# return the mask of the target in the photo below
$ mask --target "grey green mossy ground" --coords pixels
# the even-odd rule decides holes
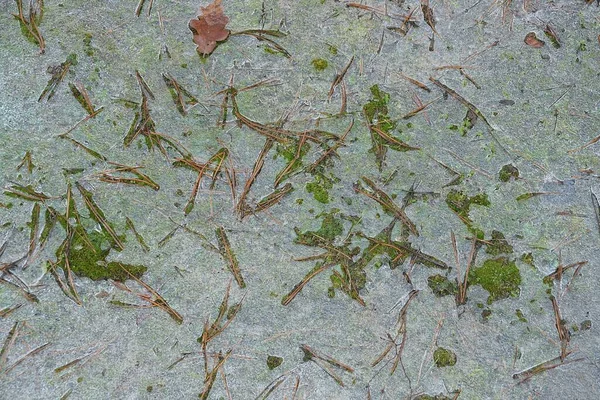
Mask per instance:
[[[0,397],[19,399],[232,398],[365,399],[596,399],[600,397],[600,298],[599,261],[600,129],[600,21],[597,3],[571,2],[428,1],[372,0],[352,3],[329,0],[222,0],[233,34],[206,57],[198,56],[187,24],[207,2],[159,0],[153,1],[35,0],[32,24],[28,1],[0,0],[0,176],[3,194],[0,200]],[[546,43],[540,48],[523,43],[530,31]]]

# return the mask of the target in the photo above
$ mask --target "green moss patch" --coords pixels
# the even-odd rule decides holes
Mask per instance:
[[[276,368],[282,364],[283,360],[283,358],[277,356],[269,355],[266,360],[267,366],[270,369],[268,370],[272,370]]]
[[[131,265],[118,262],[107,262],[106,259],[111,250],[111,239],[102,232],[94,231],[87,233],[82,226],[77,225],[70,244],[68,254],[69,265],[72,272],[77,276],[89,278],[93,280],[104,280],[111,279],[117,281],[124,281],[131,278],[130,274],[139,278],[146,272],[147,268],[142,265]],[[59,259],[63,258],[63,262],[60,264],[64,267],[64,248],[62,245],[57,251],[56,255]]]
[[[451,282],[448,278],[439,274],[428,276],[428,285],[434,294],[438,297],[443,297],[449,295],[455,295],[458,290],[458,286],[455,282]]]
[[[313,66],[315,70],[319,71],[319,72],[324,70],[328,67],[328,63],[327,60],[320,58],[314,58],[311,63]]]
[[[439,368],[450,366],[454,366],[456,364],[457,360],[456,354],[452,351],[439,346],[434,352],[433,358],[435,365]]]
[[[498,176],[500,181],[504,182],[508,182],[511,178],[516,179],[519,177],[519,171],[516,167],[511,164],[508,164],[503,166],[499,172]]]
[[[318,246],[324,242],[329,243],[333,242],[337,236],[339,236],[343,233],[344,229],[342,220],[335,216],[336,212],[332,211],[331,213],[321,215],[323,219],[320,228],[316,231],[309,231],[301,232],[297,227],[295,230],[297,236],[295,242],[299,244],[303,244],[309,246]]]
[[[469,285],[479,285],[484,289],[490,293],[486,303],[490,304],[494,301],[510,297],[518,296],[520,292],[521,276],[520,272],[514,261],[504,257],[500,257],[495,259],[486,260],[481,267],[471,270],[469,274]]]
[[[322,174],[316,174],[314,181],[306,184],[306,188],[307,192],[312,194],[315,200],[319,201],[321,203],[326,204],[330,202],[329,190],[332,189],[334,181],[333,179],[329,178]]]
[[[91,44],[92,38],[93,37],[91,33],[85,33],[83,41],[85,54],[91,58],[94,54],[94,49]]]
[[[368,123],[371,135],[371,142],[372,146],[369,151],[375,154],[377,163],[380,171],[382,170],[388,148],[401,152],[418,149],[416,147],[412,147],[405,143],[400,139],[392,135],[392,131],[396,129],[397,123],[388,114],[388,104],[390,100],[390,94],[381,90],[378,85],[373,85],[370,89],[372,95],[372,99],[363,106],[363,111]]]
[[[310,145],[305,142],[299,150],[299,141],[288,145],[278,145],[276,148],[276,153],[275,158],[282,157],[287,161],[286,166],[278,173],[277,178],[281,183],[298,172],[303,166],[303,159],[310,149]]]
[[[513,248],[506,240],[504,235],[501,232],[493,230],[491,234],[491,239],[488,240],[486,246],[486,253],[490,254],[493,256],[497,256],[501,254],[513,254]]]
[[[446,195],[446,203],[450,209],[456,213],[461,220],[478,239],[483,240],[485,234],[479,229],[473,226],[473,222],[469,216],[471,205],[490,206],[491,204],[486,193],[479,193],[473,196],[469,196],[460,191],[453,189]]]
[[[534,257],[532,253],[530,251],[529,253],[525,253],[521,255],[520,260],[524,263],[532,267],[536,266],[534,264]]]
[[[442,394],[434,395],[424,394],[422,394],[412,398],[414,400],[451,400],[453,399]]]
[[[515,313],[519,321],[522,322],[527,323],[528,321],[525,317],[522,311],[523,310],[517,309],[516,308]]]

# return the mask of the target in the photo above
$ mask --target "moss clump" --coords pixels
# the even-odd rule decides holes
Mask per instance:
[[[276,356],[269,355],[266,360],[267,366],[270,369],[268,370],[272,370],[276,368],[282,364],[283,360],[283,358]]]
[[[523,310],[517,309],[516,308],[515,312],[518,319],[521,322],[527,323],[528,321],[524,316],[524,315],[522,311]]]
[[[457,360],[456,354],[450,350],[440,347],[439,347],[434,351],[433,358],[435,365],[439,368],[450,366],[454,366],[456,364]]]
[[[518,295],[520,291],[521,277],[520,272],[514,261],[504,257],[500,257],[495,259],[486,260],[481,267],[470,271],[468,281],[470,285],[479,285],[484,289],[490,293],[486,303],[490,304],[494,301]]]
[[[493,230],[491,234],[491,238],[486,245],[486,253],[490,254],[493,256],[497,256],[501,254],[513,254],[513,248],[506,240],[504,235],[501,232]]]
[[[278,144],[276,148],[276,154],[274,158],[276,158],[280,156],[284,158],[286,161],[290,162],[296,160],[301,160],[307,153],[310,149],[310,145],[308,143],[304,143],[301,149],[300,148],[300,153],[298,157],[296,157],[298,153],[298,142],[287,145],[282,145]]]
[[[328,63],[327,60],[320,58],[314,58],[311,63],[316,71],[320,71],[319,72],[324,70],[328,67]]]
[[[451,210],[455,212],[467,227],[478,239],[483,240],[484,236],[484,232],[473,226],[473,222],[470,218],[469,214],[471,205],[490,206],[491,204],[486,193],[480,193],[470,197],[462,192],[454,189],[446,195],[446,203]]]
[[[428,285],[434,294],[438,297],[443,297],[449,295],[454,295],[458,292],[458,287],[456,283],[451,281],[446,277],[439,274],[428,276]]]
[[[500,181],[504,182],[508,182],[511,178],[516,179],[519,177],[519,171],[516,167],[511,164],[508,164],[503,166],[499,172],[498,176]]]

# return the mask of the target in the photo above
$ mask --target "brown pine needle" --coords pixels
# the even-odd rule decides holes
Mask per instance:
[[[0,318],[5,318],[13,312],[17,310],[23,306],[23,304],[15,304],[17,305],[7,307],[0,309]]]
[[[99,180],[103,182],[110,183],[124,184],[142,186],[146,186],[158,191],[161,187],[148,176],[139,171],[144,166],[129,166],[111,162],[108,162],[118,168],[102,171],[96,174]],[[121,174],[129,173],[136,177],[117,176],[116,173]]]
[[[35,166],[32,161],[31,151],[26,151],[26,152],[22,159],[20,163],[17,167],[17,171],[18,171],[23,167],[25,166],[29,174],[31,174],[32,173]]]
[[[585,144],[577,148],[569,150],[568,153],[571,154],[578,152],[587,148],[593,145],[599,141],[600,141],[600,136],[597,136]]]
[[[310,271],[299,283],[295,285],[293,289],[286,295],[282,299],[281,304],[285,306],[289,304],[302,290],[307,283],[320,273],[324,271],[333,266],[337,265],[337,261],[332,263],[328,263]]]
[[[242,219],[251,214],[255,214],[259,212],[263,211],[279,203],[285,196],[293,191],[293,186],[289,183],[288,183],[281,188],[282,189],[277,189],[268,195],[263,198],[258,202],[254,208],[248,206],[242,211],[241,216]]]
[[[217,239],[221,256],[225,259],[228,264],[229,269],[237,283],[240,288],[245,288],[246,286],[240,270],[239,265],[237,258],[232,250],[227,236],[223,227],[218,227],[215,232]]]
[[[146,290],[150,294],[136,293],[120,282],[117,287],[134,294],[139,298],[149,303],[150,306],[159,308],[168,313],[171,318],[179,324],[183,324],[183,317],[174,309],[166,301],[158,292],[149,285],[134,275],[120,264],[117,265],[124,271],[135,281]]]
[[[568,355],[568,347],[570,340],[570,335],[569,331],[566,327],[564,322],[561,316],[560,310],[556,298],[553,296],[551,296],[551,300],[555,318],[555,326],[557,330],[560,342],[561,351],[560,354],[560,359],[562,363]]]
[[[208,172],[212,172],[211,179],[212,177],[211,190],[214,186],[218,175],[221,171],[224,161],[229,155],[229,150],[223,147],[216,152],[206,163],[202,163],[190,157],[179,158],[175,160],[174,165],[177,166],[187,166],[198,172],[198,175],[195,182],[189,199],[184,210],[186,216],[194,209],[195,201],[203,178]]]
[[[41,19],[41,15],[43,12],[43,1],[37,1],[40,8],[39,10],[34,6],[33,1],[30,2],[29,19],[25,18],[22,2],[22,0],[16,0],[18,10],[18,14],[12,14],[20,23],[22,28],[26,30],[28,35],[36,42],[40,49],[40,54],[45,54],[45,41],[38,27],[38,23]]]
[[[0,351],[0,371],[4,372],[5,370],[8,354],[10,350],[14,344],[18,336],[20,329],[23,323],[17,320],[13,325],[7,336],[4,341],[3,345]]]
[[[343,381],[334,371],[330,366],[334,366],[343,370],[350,373],[354,372],[353,368],[327,355],[318,353],[312,348],[306,344],[302,344],[300,347],[305,354],[304,361],[312,361],[320,367],[329,375],[341,386],[344,387],[345,386]]]
[[[134,235],[142,248],[145,252],[149,252],[150,250],[149,246],[146,243],[144,239],[141,234],[139,234],[130,218],[126,216],[126,224],[129,229],[134,233]]]
[[[442,98],[440,97],[437,98],[427,103],[421,105],[416,108],[403,116],[402,119],[409,119],[414,116],[418,114],[424,110],[432,104]]]
[[[432,92],[430,91],[432,90],[423,83],[404,74],[405,73],[400,72],[398,75],[409,82],[421,89],[428,92]]]
[[[543,372],[548,371],[561,366],[580,361],[584,360],[586,358],[579,358],[567,361],[565,361],[559,356],[549,360],[543,362],[525,370],[521,372],[513,374],[513,379],[518,379],[520,383],[526,382],[534,376]],[[567,356],[570,354],[568,352]]]
[[[124,250],[124,246],[121,240],[114,230],[111,225],[107,220],[103,212],[97,205],[93,200],[92,193],[87,190],[78,182],[75,182],[76,186],[81,194],[85,204],[93,219],[100,224],[102,228],[112,239],[114,243],[118,250]]]
[[[333,81],[329,91],[328,94],[328,101],[332,97],[336,87],[341,83],[353,62],[354,60],[354,56],[352,56],[352,57],[345,67],[342,70],[339,74],[337,74]],[[351,4],[353,3],[348,3]]]
[[[48,343],[43,344],[31,350],[21,357],[3,371],[5,372],[3,373],[7,374],[12,370],[23,362],[28,358],[37,354],[45,349],[51,345],[52,344],[48,342]]]
[[[419,234],[414,223],[410,220],[404,211],[394,203],[390,196],[389,196],[375,185],[371,180],[363,176],[362,179],[372,190],[368,190],[362,187],[358,181],[354,186],[355,192],[363,194],[379,203],[385,211],[390,213],[399,219],[415,236],[419,236]]]
[[[93,118],[100,113],[103,109],[103,107],[100,107],[97,109],[94,107],[90,99],[87,91],[84,86],[80,83],[72,84],[74,83],[69,83],[69,87],[74,97],[87,112],[89,117]]]
[[[255,162],[252,171],[250,175],[247,179],[243,190],[237,202],[236,209],[237,212],[240,216],[242,218],[246,215],[248,206],[246,203],[246,198],[251,188],[263,167],[265,159],[268,153],[271,149],[274,143],[274,140],[267,138],[264,145]]]

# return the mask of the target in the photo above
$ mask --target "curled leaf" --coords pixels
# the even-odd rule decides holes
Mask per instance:
[[[197,47],[197,51],[202,55],[208,55],[212,53],[216,47],[218,42],[226,40],[231,32],[225,28],[230,19],[225,14],[220,0],[215,0],[205,7],[200,6],[200,15],[195,19],[190,20],[188,26],[193,34],[193,40]]]
[[[526,36],[524,40],[525,44],[532,47],[536,48],[540,48],[544,46],[545,42],[537,38],[536,34],[533,32],[529,32]]]

